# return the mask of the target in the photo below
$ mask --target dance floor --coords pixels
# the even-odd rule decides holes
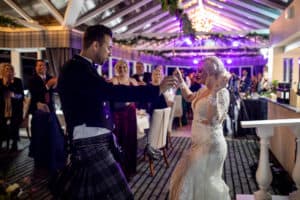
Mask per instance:
[[[175,131],[172,138],[173,148],[168,149],[169,168],[166,167],[163,159],[154,162],[155,175],[151,178],[148,161],[143,160],[142,151],[144,140],[139,141],[139,147],[137,173],[130,181],[129,184],[137,200],[155,199],[160,200],[164,200],[168,198],[168,189],[170,176],[175,166],[184,151],[190,147],[189,127],[185,127]],[[227,137],[228,151],[228,155],[224,167],[224,178],[230,189],[231,198],[235,200],[236,194],[251,194],[258,189],[255,179],[255,172],[257,165],[259,150],[258,142],[255,137],[247,137],[235,138]],[[20,183],[25,192],[24,193],[22,199],[30,199],[39,200],[52,199],[47,187],[47,176],[42,172],[34,172],[32,159],[28,157],[28,145],[29,141],[26,139],[22,139],[20,146],[22,150],[17,153],[0,152],[0,170],[2,176],[6,177],[8,183]],[[271,155],[271,166],[273,174],[273,180],[270,192],[275,195],[285,195],[292,191],[295,187],[286,172],[282,169]],[[31,180],[30,184],[24,182],[24,177],[26,181]]]

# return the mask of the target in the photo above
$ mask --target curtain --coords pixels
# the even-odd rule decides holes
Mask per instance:
[[[73,57],[73,55],[77,54],[81,51],[79,49],[69,48],[46,48],[46,56],[48,60],[49,64],[49,69],[48,69],[50,74],[57,77],[59,74],[60,69],[66,61],[67,61]]]

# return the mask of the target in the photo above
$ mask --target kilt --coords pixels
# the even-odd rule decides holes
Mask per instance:
[[[74,200],[129,200],[133,199],[133,195],[129,188],[124,175],[118,163],[114,159],[112,154],[110,151],[110,144],[112,137],[111,133],[98,136],[75,140],[73,142],[73,152],[70,162],[63,171],[56,176],[57,177],[50,181],[50,189],[55,198],[55,199]]]

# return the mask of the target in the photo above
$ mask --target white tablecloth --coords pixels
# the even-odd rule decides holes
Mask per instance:
[[[137,139],[141,138],[145,136],[145,132],[144,131],[145,129],[149,129],[150,124],[149,121],[149,114],[146,113],[142,111],[137,110]]]

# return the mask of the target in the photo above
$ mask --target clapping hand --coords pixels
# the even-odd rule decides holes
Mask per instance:
[[[48,80],[46,84],[48,88],[54,88],[56,86],[57,82],[57,78],[55,77],[51,78],[50,80]]]
[[[177,77],[179,84],[185,83],[184,82],[184,78],[183,80],[182,74],[178,67],[174,70],[173,75],[175,75]]]

